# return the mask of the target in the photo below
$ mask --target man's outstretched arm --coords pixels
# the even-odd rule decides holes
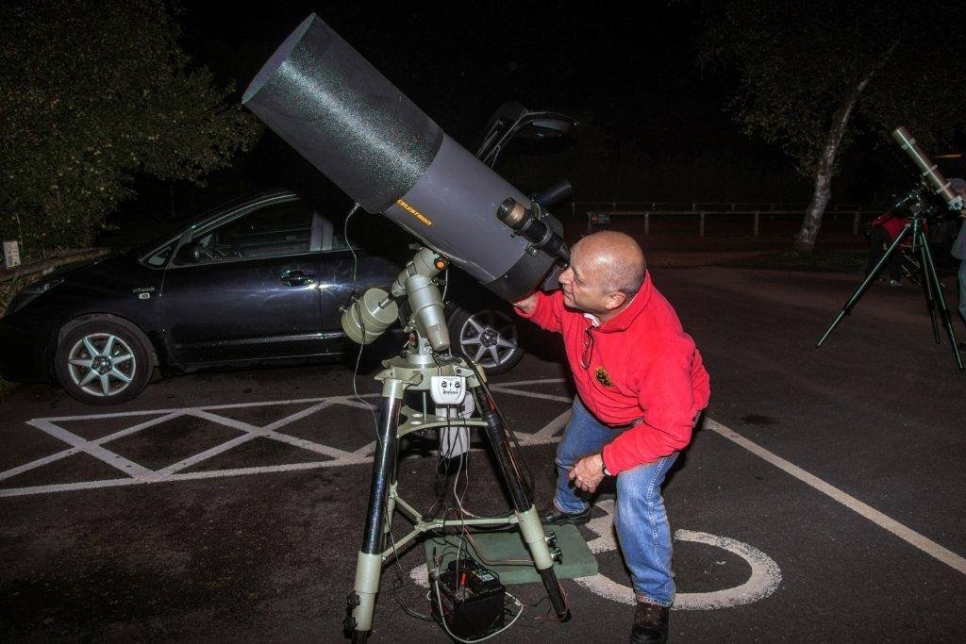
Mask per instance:
[[[535,292],[524,298],[511,303],[524,314],[529,315],[533,313],[536,309],[538,296],[536,292]]]

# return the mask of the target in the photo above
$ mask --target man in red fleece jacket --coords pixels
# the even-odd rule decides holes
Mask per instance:
[[[559,277],[561,289],[550,294],[538,292],[514,303],[519,314],[548,330],[561,333],[577,391],[570,420],[557,451],[558,482],[553,504],[543,518],[545,524],[586,523],[591,515],[587,499],[606,476],[616,476],[617,502],[615,524],[624,558],[631,572],[637,603],[631,642],[666,642],[669,610],[676,589],[671,575],[672,537],[660,489],[679,452],[689,444],[694,426],[710,397],[709,377],[691,337],[685,333],[673,308],[652,284],[640,245],[623,233],[605,231],[584,237],[572,248],[570,265]]]

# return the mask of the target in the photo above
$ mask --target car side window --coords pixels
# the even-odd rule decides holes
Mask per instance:
[[[245,258],[254,258],[308,253],[310,249],[313,213],[304,203],[297,201],[290,201],[265,207],[233,221],[212,231],[212,239],[206,241],[214,247],[226,250],[231,254]]]
[[[343,250],[349,248],[349,245],[343,231],[339,230],[335,230],[333,237],[332,250]]]
[[[318,250],[324,252],[343,250],[349,248],[344,232],[337,227],[330,219],[316,212],[314,213],[313,230],[313,234],[311,246],[312,251]]]
[[[149,266],[153,268],[163,268],[170,257],[175,244],[172,243],[165,246],[154,253],[143,261]]]
[[[293,200],[262,207],[214,228],[201,232],[179,250],[178,265],[201,264],[302,254],[310,252],[313,239],[313,212],[304,202]]]

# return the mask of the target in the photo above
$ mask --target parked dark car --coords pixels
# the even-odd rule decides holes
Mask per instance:
[[[0,320],[0,377],[13,381],[57,380],[71,396],[92,405],[112,405],[135,398],[150,381],[156,366],[164,375],[213,367],[247,366],[342,357],[359,349],[345,338],[340,323],[340,306],[355,292],[391,283],[409,254],[409,239],[394,227],[395,258],[349,247],[339,219],[322,215],[309,200],[287,191],[272,191],[229,203],[146,245],[51,274],[21,290]],[[449,271],[447,313],[454,348],[477,362],[492,375],[510,370],[524,354],[518,343],[517,321],[507,306],[456,269]]]

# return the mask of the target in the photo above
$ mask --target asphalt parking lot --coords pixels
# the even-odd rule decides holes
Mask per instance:
[[[654,269],[655,283],[673,303],[704,354],[714,389],[704,424],[666,486],[665,497],[675,536],[675,566],[679,597],[671,618],[671,638],[682,642],[793,641],[962,641],[966,635],[966,467],[966,375],[956,369],[948,342],[935,343],[920,290],[875,286],[819,350],[814,345],[860,280],[857,275],[706,268]],[[187,376],[153,383],[138,400],[109,410],[84,407],[48,385],[19,386],[0,406],[0,639],[7,641],[340,641],[345,594],[351,589],[368,494],[374,422],[367,405],[380,391],[368,372],[356,376],[340,365]],[[609,498],[604,494],[591,524],[581,528],[601,571],[595,576],[562,582],[574,615],[568,623],[555,623],[539,583],[509,586],[525,607],[519,620],[496,641],[625,642],[632,617],[627,577],[609,529]],[[568,414],[571,389],[552,346],[538,346],[515,371],[492,380],[496,400],[517,433],[542,506],[550,496],[553,448]],[[431,611],[418,570],[426,563],[422,548],[409,548],[384,569],[371,642],[449,640],[438,624],[420,618]],[[400,465],[400,491],[423,507],[439,497],[431,437],[409,441]],[[500,512],[507,506],[483,449],[474,450],[462,499],[475,512]]]

